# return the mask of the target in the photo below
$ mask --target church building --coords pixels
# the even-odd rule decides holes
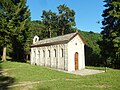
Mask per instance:
[[[44,66],[54,68],[63,70],[67,71],[71,71],[80,70],[85,68],[85,60],[84,47],[85,43],[81,36],[77,31],[76,33],[72,33],[56,37],[46,39],[42,40],[41,39],[40,41],[38,36],[35,36],[33,39],[33,44],[31,46],[31,64],[36,65]]]

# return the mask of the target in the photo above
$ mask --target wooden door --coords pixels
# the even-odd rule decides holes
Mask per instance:
[[[75,70],[78,70],[78,52],[76,52],[75,55]]]

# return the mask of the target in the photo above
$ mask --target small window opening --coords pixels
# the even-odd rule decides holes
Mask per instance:
[[[63,49],[61,49],[61,57],[63,57]]]
[[[50,50],[48,50],[48,57],[50,57]]]
[[[34,50],[34,59],[36,56],[36,52]]]
[[[40,51],[38,51],[38,57],[40,60]]]
[[[35,38],[35,42],[37,42],[37,38]]]
[[[45,51],[43,49],[43,57],[45,57]]]
[[[56,57],[56,49],[54,49],[54,57]]]

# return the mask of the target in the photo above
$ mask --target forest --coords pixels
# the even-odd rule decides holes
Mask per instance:
[[[56,12],[51,11],[51,10],[47,11],[43,10],[41,18],[41,20],[38,20],[32,21],[30,17],[30,11],[26,5],[26,0],[1,0],[0,3],[0,55],[1,59],[0,60],[4,61],[9,60],[21,62],[25,62],[30,59],[30,47],[32,43],[32,40],[35,35],[38,35],[40,38],[40,40],[48,38],[54,37],[71,33],[78,31],[85,41],[86,42],[85,49],[85,53],[86,65],[95,66],[100,66],[116,68],[120,68],[120,0],[104,0],[105,4],[105,6],[104,4],[105,10],[103,12],[102,17],[104,18],[102,22],[103,25],[101,33],[95,33],[91,31],[90,32],[86,32],[82,30],[77,29],[75,21],[75,12],[66,5],[64,4],[57,7],[56,7],[58,11]]]

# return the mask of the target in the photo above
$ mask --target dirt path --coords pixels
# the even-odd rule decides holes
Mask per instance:
[[[65,80],[65,81],[76,81],[76,79],[65,79],[65,78],[64,79],[51,79],[51,80],[35,81],[35,82],[28,81],[28,82],[22,82],[18,84],[12,85],[11,86],[8,86],[9,88],[14,88],[14,87],[22,87],[23,85],[24,89],[21,90],[29,90],[28,88],[34,88],[32,87],[33,84],[44,83],[44,82],[52,82],[53,81]],[[92,86],[91,85],[83,85],[79,87],[96,87],[97,88],[105,89],[105,88],[111,88],[112,86],[111,85],[103,84],[102,85],[92,85]],[[26,86],[24,87],[24,86]],[[26,88],[25,88],[26,87]]]
[[[33,81],[24,82],[20,82],[20,83],[9,86],[7,87],[11,87],[24,86],[31,85],[41,83],[49,82],[62,80],[67,81],[75,81],[77,79],[68,79],[64,78],[62,79],[57,79],[45,80],[37,81],[31,82]]]
[[[61,79],[52,79],[50,80],[45,80],[32,82],[31,81],[25,82],[21,82],[18,84],[12,85],[7,87],[12,87],[23,86],[35,84],[47,82],[50,82],[59,80]]]

